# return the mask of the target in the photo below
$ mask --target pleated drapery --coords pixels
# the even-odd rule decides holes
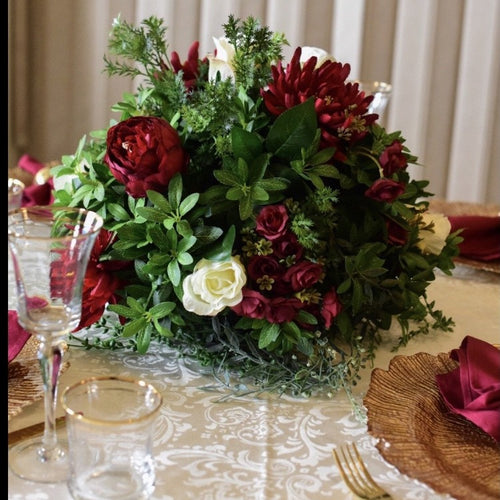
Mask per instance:
[[[222,36],[222,26],[230,13],[242,18],[253,15],[275,31],[284,31],[291,45],[284,51],[287,59],[298,44],[326,48],[338,61],[350,63],[352,79],[385,81],[393,84],[393,95],[382,122],[389,130],[403,130],[407,145],[419,158],[420,165],[412,168],[414,177],[430,179],[429,190],[445,200],[500,204],[500,0],[9,0],[9,115],[9,166],[14,166],[21,155],[27,153],[43,161],[49,161],[74,152],[82,136],[92,130],[105,128],[111,119],[120,117],[109,109],[125,92],[134,90],[133,82],[118,77],[108,78],[103,72],[103,57],[107,50],[107,39],[113,19],[119,15],[133,24],[153,14],[165,18],[169,51],[176,50],[184,60],[193,40],[200,40],[200,55],[213,51],[212,36]]]

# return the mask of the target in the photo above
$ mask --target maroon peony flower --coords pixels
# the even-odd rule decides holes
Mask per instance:
[[[199,46],[199,41],[194,41],[191,46],[188,53],[188,59],[183,63],[181,63],[178,53],[174,50],[171,54],[171,62],[173,69],[176,74],[182,71],[182,76],[185,87],[189,90],[196,88],[196,82],[200,75],[200,68],[201,64],[208,64],[208,60],[206,57],[200,61],[198,52]]]
[[[237,315],[257,319],[263,319],[268,313],[269,299],[267,298],[257,291],[244,287],[242,291],[243,295],[243,298],[241,302],[231,308]]]
[[[345,160],[345,143],[355,143],[362,139],[367,133],[367,127],[375,122],[378,114],[367,114],[369,106],[374,96],[366,96],[364,92],[359,91],[359,83],[345,83],[350,71],[350,65],[326,60],[320,67],[316,68],[316,57],[310,58],[304,65],[300,64],[301,47],[298,47],[286,69],[282,66],[281,60],[277,66],[271,66],[272,80],[266,89],[261,89],[261,94],[268,110],[274,115],[279,115],[286,110],[304,102],[314,95],[316,112],[318,119],[318,124],[321,129],[321,147],[336,147],[335,159]]]
[[[323,268],[319,264],[304,260],[297,263],[290,267],[283,278],[290,283],[293,291],[297,292],[311,287],[319,281],[323,273]]]
[[[325,294],[321,311],[321,314],[324,320],[326,329],[330,328],[333,322],[333,320],[342,310],[342,305],[338,298],[336,291],[332,288],[330,291]]]
[[[175,174],[184,171],[187,165],[188,157],[182,147],[178,133],[166,120],[155,117],[145,117],[141,116],[127,119],[110,128],[107,134],[107,150],[104,160],[108,165],[111,172],[118,181],[125,185],[127,193],[135,198],[145,197],[147,190],[163,191]]]
[[[404,192],[405,188],[404,184],[393,180],[384,178],[380,178],[375,181],[365,192],[365,196],[366,196],[377,201],[391,203],[399,196]]]
[[[83,284],[82,299],[82,308],[81,319],[79,324],[75,331],[91,325],[100,319],[105,309],[107,303],[116,304],[119,297],[114,293],[123,287],[125,283],[114,272],[129,267],[133,264],[127,261],[100,261],[100,255],[112,245],[115,240],[115,235],[105,229],[101,229],[91,252]]]
[[[269,205],[262,208],[256,219],[256,232],[271,241],[282,237],[286,234],[287,230],[286,226],[289,219],[285,205]]]
[[[395,141],[383,151],[379,158],[379,161],[383,171],[385,177],[390,177],[396,172],[400,170],[404,170],[408,164],[406,156],[402,153],[403,147],[399,141]]]

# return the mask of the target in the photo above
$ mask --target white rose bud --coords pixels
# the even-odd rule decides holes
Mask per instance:
[[[306,47],[302,47],[300,59],[301,66],[303,66],[305,62],[311,58],[311,57],[316,56],[317,58],[316,68],[320,67],[325,61],[331,61],[335,62],[335,58],[327,52],[321,48],[305,46]]]
[[[246,282],[246,271],[238,255],[227,261],[219,262],[202,259],[196,264],[192,274],[186,277],[183,282],[183,297],[182,301],[185,309],[201,316],[215,316],[226,307],[237,305],[242,299],[242,289]]]
[[[440,254],[446,243],[446,239],[450,233],[451,229],[451,225],[447,217],[442,214],[437,214],[425,213],[421,215],[421,219],[419,222],[420,229],[419,234],[420,239],[417,243],[417,247],[420,248],[423,253],[431,253],[436,255]]]
[[[235,80],[232,62],[235,54],[235,48],[225,37],[217,38],[213,37],[216,48],[216,56],[210,55],[207,56],[209,61],[209,72],[208,77],[210,81],[215,81],[217,77],[217,73],[220,73],[221,79],[224,80],[230,79],[233,81]]]

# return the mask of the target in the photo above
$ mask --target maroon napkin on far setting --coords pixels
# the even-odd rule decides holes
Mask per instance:
[[[451,232],[461,229],[464,229],[459,235],[464,238],[463,242],[459,244],[460,256],[474,260],[487,261],[500,259],[500,216],[486,216],[462,215],[460,216],[448,216],[451,226]]]
[[[33,184],[25,188],[23,192],[22,202],[22,206],[45,205],[50,205],[53,201],[52,193],[53,183],[51,179],[43,184]],[[29,155],[25,154],[18,160],[18,167],[27,172],[34,175],[40,170],[45,167],[45,165]]]
[[[30,334],[19,325],[17,312],[13,310],[8,310],[8,362],[10,363],[19,353],[22,349],[29,338]]]
[[[436,374],[436,381],[440,392],[450,411],[463,416],[481,428],[493,437],[496,441],[500,443],[500,350],[487,342],[467,335],[463,340],[459,349],[451,350],[450,357],[458,362],[459,366],[447,374]]]

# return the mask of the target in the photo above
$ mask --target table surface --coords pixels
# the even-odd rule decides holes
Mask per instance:
[[[211,374],[201,373],[193,364],[177,358],[166,346],[160,346],[143,356],[127,351],[88,351],[71,345],[68,354],[69,366],[61,376],[59,390],[88,376],[119,375],[142,378],[154,384],[163,394],[164,402],[156,425],[154,449],[156,462],[157,482],[153,499],[264,499],[269,500],[348,499],[353,497],[343,482],[333,460],[332,449],[346,442],[356,442],[376,481],[393,495],[394,500],[441,500],[454,498],[446,494],[438,494],[426,485],[399,472],[396,466],[384,460],[375,446],[376,440],[367,432],[367,425],[357,418],[346,395],[341,392],[332,398],[320,397],[301,399],[263,395],[259,397],[223,398],[227,393],[221,388],[210,390],[215,384]],[[428,289],[428,296],[445,315],[453,317],[456,325],[453,333],[434,332],[414,339],[396,353],[390,351],[398,330],[392,331],[392,340],[384,341],[377,353],[375,366],[386,370],[393,356],[425,352],[435,355],[459,347],[464,336],[471,335],[493,343],[500,343],[500,275],[458,265],[453,277],[439,275]],[[47,485],[20,480],[9,471],[8,480],[8,499],[64,500],[71,498],[64,483]],[[23,408],[19,414],[9,419],[9,432],[43,420],[43,403],[39,400]],[[372,367],[367,367],[353,392],[360,403],[369,386]],[[57,414],[62,415],[62,409],[58,407]]]

